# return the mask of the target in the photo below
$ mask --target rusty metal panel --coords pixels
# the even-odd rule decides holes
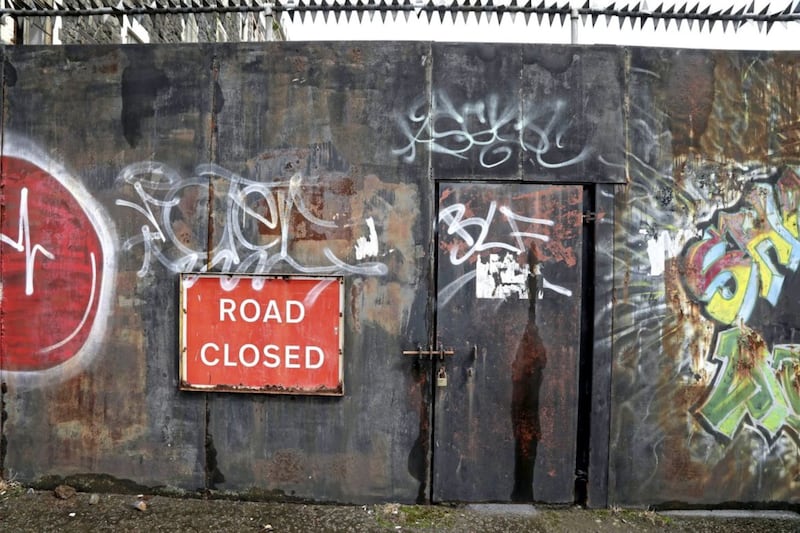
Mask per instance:
[[[8,391],[4,397],[8,418],[2,429],[8,445],[3,465],[7,474],[26,482],[47,482],[50,476],[82,476],[75,482],[87,484],[112,477],[123,483],[177,486],[193,490],[204,485],[204,405],[201,397],[185,397],[177,391],[177,366],[174,358],[177,324],[176,276],[160,264],[171,252],[167,238],[174,235],[168,217],[159,217],[169,207],[151,203],[151,190],[169,191],[173,171],[150,162],[160,160],[175,168],[207,159],[210,127],[208,116],[209,70],[196,68],[206,62],[204,52],[196,47],[176,50],[141,47],[22,47],[6,50],[2,160],[3,203],[2,232],[3,328],[0,377]],[[199,234],[207,232],[203,218],[185,226]]]
[[[473,44],[434,44],[432,63],[432,90],[429,101],[420,98],[403,117],[403,131],[408,143],[399,151],[408,161],[430,154],[433,176],[437,179],[523,179],[544,182],[620,183],[626,181],[623,170],[624,152],[623,103],[624,55],[617,49],[576,50],[570,47]]]
[[[592,272],[594,300],[591,312],[593,316],[591,366],[591,381],[589,438],[586,502],[589,507],[599,508],[608,507],[609,430],[612,406],[611,401],[611,392],[613,357],[613,346],[608,332],[612,331],[612,322],[614,266],[614,231],[615,209],[614,202],[616,185],[598,185],[595,196],[593,230],[594,265],[590,265]]]
[[[549,46],[526,46],[522,48],[522,62],[520,102],[521,108],[518,127],[522,174],[526,180],[545,182],[595,183],[625,183],[627,178],[624,172],[624,83],[625,71],[624,54],[621,49],[606,47],[577,48],[553,45]]]
[[[797,502],[800,451],[797,385],[799,328],[797,267],[800,248],[796,223],[798,190],[797,91],[800,57],[792,54],[635,50],[631,54],[629,97],[631,102],[629,163],[631,186],[617,194],[615,226],[615,279],[612,341],[614,354],[609,502],[642,505],[670,502],[709,505],[730,502]]]
[[[656,504],[675,501],[706,505],[731,501],[797,503],[800,405],[796,391],[799,240],[798,229],[798,54],[745,53],[493,45],[276,43],[247,45],[16,48],[4,50],[0,272],[3,286],[0,374],[4,407],[0,461],[8,474],[30,483],[67,475],[110,476],[139,484],[218,489],[262,495],[345,501],[522,500],[570,501],[574,478],[577,342],[582,293],[590,296],[594,309],[592,366],[589,435],[589,504]],[[178,273],[207,272],[344,277],[345,395],[338,397],[207,395],[178,390]],[[582,262],[582,237],[594,238],[593,288],[581,287],[581,268],[570,264],[543,277],[572,293],[545,298],[536,316],[558,322],[542,340],[548,357],[539,394],[541,437],[536,455],[514,460],[515,430],[535,423],[514,405],[534,396],[514,392],[513,359],[525,342],[530,307],[501,282],[500,303],[477,298],[476,278],[454,286],[489,248],[456,265],[438,245],[452,245],[461,224],[462,254],[483,237],[499,244],[533,229],[501,234],[493,222],[531,224],[541,210],[557,210],[552,228],[573,228],[540,248],[549,260]],[[436,387],[439,363],[401,355],[419,346],[437,349],[440,341],[456,350],[445,366],[447,387]],[[594,230],[580,230],[580,195],[596,193]],[[543,417],[557,412],[567,431],[547,434]],[[529,193],[549,198],[534,208],[524,203]]]
[[[446,384],[437,381],[435,400],[434,499],[438,501],[525,501],[572,502],[573,494],[577,425],[578,363],[580,344],[582,253],[582,188],[578,186],[551,186],[524,184],[473,184],[441,182],[439,192],[439,216],[437,334],[441,345],[454,348],[455,354],[438,363],[437,378],[446,379]]]
[[[342,277],[279,276],[183,273],[180,279],[180,363],[181,389],[211,392],[225,392],[336,395],[343,395],[343,347],[344,281]]]
[[[214,270],[275,274],[336,274],[345,276],[345,395],[338,398],[275,396],[212,395],[209,399],[209,443],[216,456],[210,486],[217,489],[333,501],[424,501],[428,493],[429,415],[429,377],[401,352],[429,337],[430,190],[427,173],[427,159],[406,161],[395,150],[406,142],[395,118],[427,91],[428,45],[420,44],[277,43],[269,46],[218,47],[215,51],[217,103],[214,119],[218,134],[215,168],[208,169],[217,199],[213,213],[215,242],[219,243],[209,262]],[[226,198],[242,198],[247,212],[231,218]],[[241,259],[238,264],[224,262],[234,253]]]
[[[404,117],[404,132],[414,132],[414,139],[409,138],[408,150],[402,155],[409,157],[415,152],[418,158],[430,150],[433,177],[437,179],[465,179],[490,177],[494,179],[519,179],[522,151],[517,140],[521,137],[515,129],[520,119],[520,99],[521,45],[460,44],[433,44],[431,99],[413,109]]]

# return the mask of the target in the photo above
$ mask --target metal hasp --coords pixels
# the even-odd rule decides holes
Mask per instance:
[[[452,349],[444,349],[441,344],[440,344],[438,349],[434,349],[430,345],[427,350],[423,350],[421,346],[418,346],[416,350],[404,350],[402,355],[417,356],[420,358],[426,356],[431,359],[438,356],[440,360],[444,359],[444,356],[452,356],[456,352]]]

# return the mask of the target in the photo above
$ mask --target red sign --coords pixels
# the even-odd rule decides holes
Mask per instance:
[[[205,274],[181,274],[182,305],[181,388],[190,390],[339,395],[343,394],[342,365],[343,279],[339,277],[307,277]]]
[[[0,231],[0,278],[2,282],[3,344],[4,353],[0,360],[0,371],[39,372],[52,370],[82,355],[90,355],[105,326],[95,322],[97,316],[108,312],[109,285],[106,250],[110,247],[110,235],[103,228],[102,217],[79,183],[63,171],[55,169],[46,170],[41,166],[22,157],[4,156],[0,160],[2,167],[2,203],[4,211]]]

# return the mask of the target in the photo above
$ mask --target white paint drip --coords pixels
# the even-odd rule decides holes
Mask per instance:
[[[652,238],[648,240],[647,249],[648,256],[650,263],[650,276],[659,276],[664,273],[667,251],[671,244],[671,239],[669,233],[665,229],[659,233],[657,238]]]
[[[650,263],[650,276],[659,276],[664,273],[666,261],[679,255],[685,244],[692,238],[693,234],[691,230],[680,230],[673,236],[668,230],[663,230],[659,233],[657,238],[652,238],[648,240],[647,247],[648,258]]]
[[[358,237],[355,248],[356,256],[357,261],[370,257],[376,257],[379,252],[378,238],[373,218],[370,217],[365,220],[369,228],[369,237]]]

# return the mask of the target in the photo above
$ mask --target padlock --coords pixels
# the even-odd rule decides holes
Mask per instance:
[[[438,372],[437,379],[437,386],[440,387],[446,387],[447,385],[447,375],[444,367],[441,367]]]

